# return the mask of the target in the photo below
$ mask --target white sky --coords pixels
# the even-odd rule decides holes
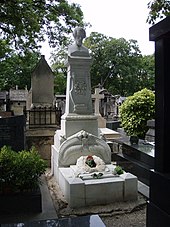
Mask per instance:
[[[126,40],[133,39],[138,41],[139,47],[143,55],[148,55],[154,53],[154,42],[149,41],[149,28],[151,25],[146,24],[146,21],[148,14],[147,4],[150,0],[104,0],[106,1],[100,0],[69,0],[69,2],[74,2],[80,4],[82,10],[84,14],[85,21],[90,23],[93,26],[89,29],[86,29],[86,36],[89,36],[91,32],[97,32],[115,38],[119,38],[124,37]],[[50,49],[47,50],[47,46],[45,44],[42,49],[41,53],[45,55],[46,59],[48,60],[50,53]]]

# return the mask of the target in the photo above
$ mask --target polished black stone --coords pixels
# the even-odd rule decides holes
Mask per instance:
[[[155,25],[150,28],[150,40],[155,41],[155,99],[156,107],[155,130],[155,163],[154,172],[151,173],[150,182],[150,195],[149,202],[147,208],[147,217],[146,226],[149,227],[160,227],[158,226],[169,227],[170,225],[170,200],[169,196],[170,186],[170,154],[169,150],[170,130],[170,104],[169,99],[170,91],[169,87],[170,83],[170,66],[169,62],[170,56],[170,16]]]
[[[2,118],[0,118],[0,148],[5,145],[6,145],[10,146],[13,150],[18,151],[24,150],[25,148],[25,116],[21,115],[22,116],[14,116]]]
[[[170,198],[169,194],[170,190],[170,174],[164,174],[154,171],[151,172],[150,183],[151,184],[150,191],[150,202],[154,203],[157,207],[169,215],[170,215]]]
[[[140,140],[138,144],[135,144],[131,145],[130,142],[124,142],[123,145],[122,150],[124,157],[126,157],[135,161],[141,162],[142,163],[146,165],[151,169],[152,168],[154,168],[154,162],[155,150],[154,146],[142,140]]]
[[[46,220],[30,222],[21,223],[9,224],[1,224],[1,227],[105,227],[105,225],[102,221],[98,215],[88,215],[90,216],[85,216],[69,218],[54,219],[50,220]]]
[[[117,162],[117,164],[121,166],[126,172],[129,172],[133,174],[138,177],[138,180],[149,186],[150,172],[154,167],[154,146],[148,143],[147,143],[143,140],[139,140],[139,144],[134,144],[132,145],[129,140],[129,137],[123,137],[120,139],[115,140],[119,145],[120,146],[121,144],[121,152],[119,148],[119,153],[112,154],[112,160]]]

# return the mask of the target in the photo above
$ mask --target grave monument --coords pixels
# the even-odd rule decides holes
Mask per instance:
[[[170,66],[169,62],[170,56],[170,15],[168,17],[156,24],[151,27],[149,31],[150,40],[155,42],[155,103],[156,107],[155,126],[155,162],[154,169],[151,173],[150,180],[150,196],[147,208],[147,227],[155,227],[162,226],[166,227],[170,226],[170,199],[169,195],[170,187],[170,154],[169,150],[170,126],[170,118],[169,120],[170,112],[169,92],[170,76]]]
[[[31,77],[31,89],[30,89],[27,101],[27,110],[33,110],[29,112],[29,127],[33,128],[36,127],[41,127],[52,125],[56,125],[56,114],[54,110],[54,80],[54,76],[52,71],[46,60],[44,55],[41,55],[41,58],[36,66],[33,71]]]
[[[57,130],[54,137],[54,146],[52,144],[51,171],[58,183],[70,207],[78,207],[101,204],[106,204],[117,201],[133,200],[137,198],[137,178],[133,175],[129,173],[125,173],[120,176],[115,175],[114,173],[115,166],[111,164],[111,151],[109,146],[98,129],[98,125],[97,116],[93,114],[91,92],[90,66],[92,59],[87,48],[82,45],[83,38],[85,38],[85,29],[78,27],[73,32],[75,43],[68,48],[67,69],[68,67],[67,76],[66,109],[64,114],[61,118],[61,130]],[[86,163],[95,164],[89,168]]]

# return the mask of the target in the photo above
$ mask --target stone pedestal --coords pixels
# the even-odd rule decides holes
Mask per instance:
[[[71,113],[73,113],[87,115],[93,114],[92,106],[91,91],[90,70],[90,65],[92,61],[91,57],[69,57],[68,55],[67,65],[68,69],[67,74],[67,82],[66,103],[66,107],[65,114],[67,115]]]
[[[61,119],[61,124],[62,134],[67,138],[82,130],[82,129],[96,136],[98,136],[98,128],[97,117],[93,115],[86,115],[70,114],[68,115],[64,114]]]

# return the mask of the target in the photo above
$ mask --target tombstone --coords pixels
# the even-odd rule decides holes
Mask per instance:
[[[120,138],[120,134],[117,132],[113,130],[106,127],[106,119],[103,118],[100,113],[99,109],[100,105],[98,104],[100,104],[100,100],[104,98],[104,94],[100,94],[100,90],[99,88],[95,88],[95,94],[92,95],[92,97],[95,101],[94,102],[95,110],[95,114],[98,118],[98,124],[99,132],[104,135],[104,137],[108,140],[110,140]]]
[[[16,151],[20,151],[25,149],[25,118],[22,114],[21,116],[16,116],[0,118],[0,147],[2,147],[5,145],[10,146],[12,149]]]
[[[147,227],[157,227],[162,226],[166,227],[170,226],[170,198],[169,194],[170,190],[170,154],[169,150],[170,128],[170,105],[169,98],[170,70],[170,66],[169,62],[170,56],[170,15],[168,17],[151,27],[149,31],[150,39],[151,41],[155,41],[155,95],[156,107],[155,130],[155,167],[151,174],[150,181],[150,196],[147,208]]]
[[[31,104],[35,107],[51,107],[53,106],[54,96],[54,77],[53,73],[46,60],[44,55],[42,55],[40,60],[33,72],[31,78],[31,86],[32,100]]]
[[[101,115],[99,110],[100,104],[100,100],[103,99],[104,99],[104,94],[100,94],[100,92],[99,94],[100,90],[99,88],[95,88],[95,94],[92,95],[92,97],[95,101],[94,102],[94,110],[95,110],[94,112],[95,114],[98,118],[98,127],[101,128],[106,128],[106,119],[104,119]]]
[[[111,149],[103,137],[99,132],[98,127],[97,116],[94,115],[92,106],[91,89],[90,66],[92,59],[87,48],[82,45],[82,41],[85,36],[85,30],[81,28],[76,28],[74,32],[75,42],[68,50],[67,68],[68,66],[67,77],[66,110],[61,120],[61,130],[57,130],[54,139],[54,145],[52,146],[51,171],[58,183],[70,207],[80,207],[100,204],[106,204],[117,201],[133,200],[137,198],[137,179],[134,175],[127,173],[122,174],[120,177],[115,177],[113,173],[115,166],[111,164]],[[95,167],[89,171],[97,171],[96,175],[99,176],[99,168],[102,172],[102,179],[96,179],[91,175],[93,174],[83,170],[86,167],[91,168],[84,164],[87,157],[93,157],[96,161],[96,167]]]
[[[18,86],[16,86],[16,89],[10,89],[9,93],[10,105],[10,110],[13,111],[13,112],[15,116],[19,115],[23,115],[24,113],[25,108],[26,110],[26,104],[28,93],[27,87],[24,89],[18,89]]]
[[[0,91],[0,112],[6,111],[7,110],[6,106],[8,97],[7,99],[7,96],[8,92],[6,91]]]
[[[29,127],[33,128],[36,127],[47,127],[50,125],[56,125],[56,114],[54,102],[55,98],[54,97],[54,77],[53,73],[46,60],[45,59],[44,55],[42,55],[40,60],[34,70],[32,74],[31,81],[31,88],[29,92],[27,103],[27,107],[29,111]]]
[[[61,113],[64,114],[65,112],[66,99],[66,95],[55,95],[55,100],[56,98],[55,103],[56,107],[59,109],[61,109]]]
[[[145,140],[151,142],[153,142],[154,144],[155,140],[155,119],[151,119],[153,120],[148,120],[147,123],[148,128],[149,128],[145,136]]]

